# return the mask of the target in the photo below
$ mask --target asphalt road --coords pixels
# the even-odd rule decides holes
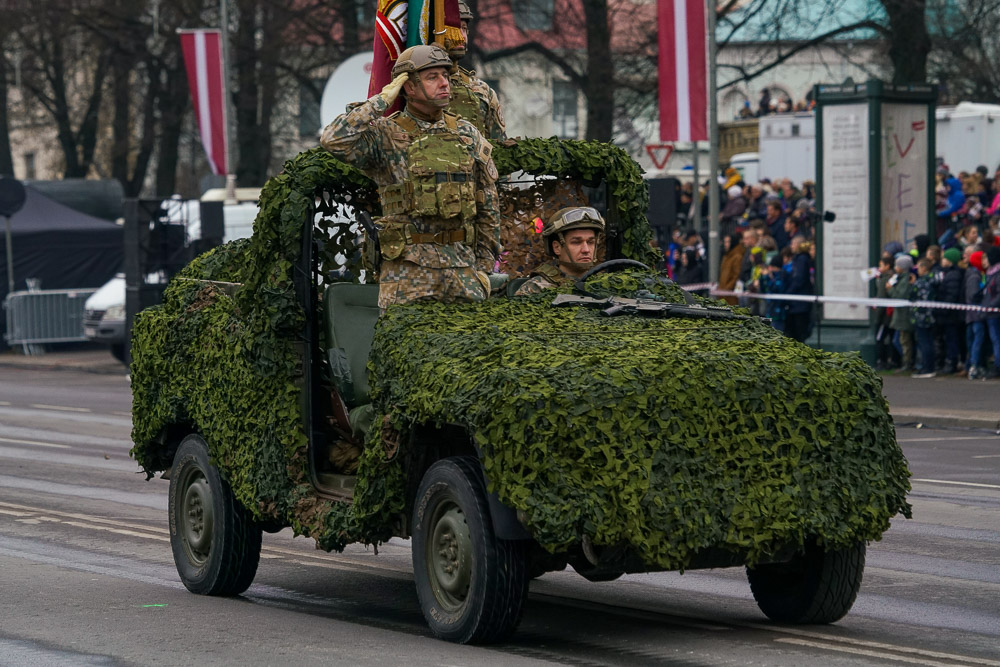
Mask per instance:
[[[424,624],[413,588],[408,541],[394,540],[375,551],[357,547],[342,554],[325,554],[289,531],[264,536],[263,557],[254,585],[239,599],[208,598],[187,593],[176,576],[167,536],[165,480],[145,480],[129,457],[129,389],[125,376],[0,369],[0,665],[293,665],[304,664],[509,665],[550,663],[584,665],[668,664],[685,665],[821,665],[895,664],[1000,666],[1000,438],[985,433],[904,428],[897,433],[913,470],[913,520],[897,519],[882,541],[869,546],[864,584],[853,611],[837,625],[817,627],[784,627],[769,623],[757,609],[741,569],[635,575],[605,584],[591,584],[570,571],[550,573],[534,581],[522,626],[511,642],[493,647],[456,646],[433,639]]]

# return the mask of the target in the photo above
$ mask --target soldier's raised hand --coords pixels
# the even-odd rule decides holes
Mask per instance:
[[[387,104],[391,106],[395,101],[399,95],[404,83],[408,80],[409,74],[405,72],[400,74],[383,88],[380,92],[380,95]]]

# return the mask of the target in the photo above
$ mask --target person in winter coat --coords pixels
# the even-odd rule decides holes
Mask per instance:
[[[697,249],[689,247],[684,249],[680,256],[680,260],[675,272],[675,282],[681,286],[698,284],[706,282],[705,266],[699,256]],[[696,290],[694,293],[707,296],[707,290]]]
[[[729,186],[726,192],[727,198],[725,204],[720,213],[720,223],[719,230],[721,235],[726,236],[735,232],[738,226],[745,224],[744,215],[748,204],[747,199],[744,195],[743,190],[739,185],[734,184]]]
[[[993,308],[1000,308],[1000,247],[992,246],[985,251],[985,259],[983,266],[985,270],[983,292],[981,306]],[[984,313],[986,327],[992,343],[993,353],[993,365],[987,372],[985,378],[990,379],[1000,377],[1000,313]]]
[[[893,331],[890,325],[891,310],[885,307],[877,307],[875,313],[876,370],[887,370],[899,367],[899,357],[892,343],[893,337]],[[893,266],[894,262],[893,257],[887,253],[880,258],[879,267],[879,275],[876,280],[876,298],[883,299],[888,299],[888,282],[895,275]]]
[[[916,371],[912,377],[917,378],[933,378],[936,374],[936,358],[934,340],[934,308],[918,306],[914,308],[914,334],[919,354],[919,360]],[[935,301],[935,286],[932,271],[932,261],[926,257],[922,257],[917,262],[917,277],[915,281],[912,298],[917,301]]]
[[[985,318],[983,312],[968,310],[965,316],[967,328],[967,342],[968,352],[966,364],[967,376],[971,379],[983,379],[985,375],[981,362],[981,353],[986,331]],[[983,252],[978,250],[970,253],[968,258],[969,264],[964,276],[963,297],[964,303],[976,305],[977,296],[982,286],[982,264]]]
[[[896,333],[895,337],[897,348],[902,357],[902,370],[910,373],[913,369],[914,357],[913,320],[912,307],[896,307],[893,312],[891,319],[891,327]],[[889,297],[894,299],[911,300],[913,293],[913,284],[915,279],[912,273],[913,261],[909,255],[901,255],[894,260],[895,275],[890,280],[888,286]]]
[[[941,210],[937,212],[937,218],[949,221],[955,216],[965,203],[965,195],[962,190],[962,185],[960,180],[955,177],[950,177],[945,180],[945,184],[948,189],[947,202],[945,207]]]
[[[746,248],[743,244],[741,234],[735,233],[729,237],[729,248],[722,260],[718,285],[720,290],[731,291],[735,288]],[[725,296],[725,301],[730,305],[737,305],[738,299],[733,296]]]
[[[965,320],[961,310],[937,309],[934,314],[936,329],[943,342],[945,361],[941,370],[942,374],[953,374],[957,371],[960,352],[961,330]],[[961,252],[956,248],[951,248],[943,253],[940,269],[936,276],[936,300],[940,302],[959,304],[963,302],[963,271],[958,265],[961,259]]]
[[[786,294],[813,295],[812,274],[812,262],[809,252],[810,246],[802,236],[795,236],[790,243],[792,254],[791,270],[788,279]],[[789,301],[786,307],[785,327],[784,331],[785,335],[801,342],[805,342],[811,329],[810,325],[813,303],[806,301]]]
[[[776,253],[767,265],[759,278],[759,289],[762,294],[784,294],[786,290],[787,275],[783,268],[783,259],[781,255]],[[766,299],[764,316],[770,318],[772,326],[779,331],[784,331],[785,321],[786,301],[774,299]]]

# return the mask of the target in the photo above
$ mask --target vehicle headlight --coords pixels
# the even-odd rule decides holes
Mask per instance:
[[[113,305],[107,309],[102,319],[106,321],[123,320],[125,319],[125,305]]]

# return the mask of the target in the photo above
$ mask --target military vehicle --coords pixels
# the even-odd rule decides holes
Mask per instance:
[[[496,147],[499,172],[541,175],[532,185],[505,184],[507,226],[529,240],[506,239],[512,280],[482,304],[424,303],[392,306],[380,315],[360,244],[362,226],[337,220],[380,215],[373,183],[319,149],[299,155],[265,186],[252,238],[227,244],[195,259],[167,288],[163,304],[139,313],[133,338],[133,456],[148,476],[168,477],[170,540],[180,579],[195,594],[238,595],[250,586],[257,571],[263,533],[290,527],[330,552],[357,542],[376,545],[394,537],[411,538],[415,584],[426,621],[436,636],[455,642],[492,642],[508,637],[518,625],[533,577],[569,566],[592,581],[611,581],[625,573],[743,566],[762,613],[782,623],[829,623],[849,612],[861,583],[867,541],[879,539],[894,514],[909,515],[907,464],[897,443],[878,376],[858,357],[826,353],[786,339],[766,322],[686,293],[650,266],[644,183],[635,162],[612,145],[552,139]],[[576,285],[524,297],[511,296],[537,241],[536,218],[568,202],[550,197],[553,188],[604,207],[608,224],[601,263]]]

